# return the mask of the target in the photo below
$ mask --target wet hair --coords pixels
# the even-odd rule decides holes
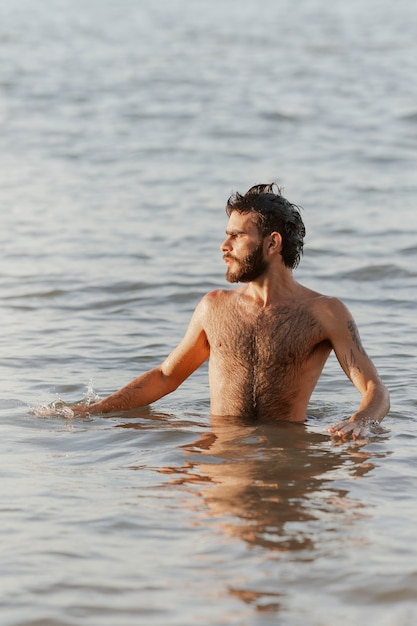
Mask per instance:
[[[269,184],[261,184],[253,186],[243,195],[237,192],[230,196],[226,205],[226,212],[229,217],[234,210],[241,214],[254,213],[256,226],[262,239],[273,232],[278,232],[282,237],[282,257],[285,265],[293,269],[298,266],[303,251],[304,239],[306,231],[300,212],[300,207],[292,204],[282,196],[281,189],[274,183]]]

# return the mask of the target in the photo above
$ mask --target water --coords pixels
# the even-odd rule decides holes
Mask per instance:
[[[2,272],[0,276],[1,346],[0,356],[1,472],[1,624],[7,626],[260,625],[311,626],[350,625],[365,622],[385,626],[414,625],[417,608],[416,494],[416,298],[417,220],[415,216],[417,136],[416,40],[417,8],[412,2],[298,0],[230,1],[72,0],[3,0],[0,9],[0,176]],[[391,392],[392,411],[365,441],[337,445],[328,438],[327,426],[352,413],[360,399],[332,357],[313,396],[306,425],[246,426],[210,420],[206,367],[202,367],[175,393],[152,406],[109,418],[67,419],[63,416],[34,416],[32,408],[59,400],[77,401],[92,389],[102,397],[161,361],[179,340],[201,295],[224,284],[224,268],[219,249],[226,223],[223,207],[230,192],[276,179],[290,200],[303,206],[307,232],[305,255],[296,276],[301,283],[344,299],[357,320],[364,343]]]

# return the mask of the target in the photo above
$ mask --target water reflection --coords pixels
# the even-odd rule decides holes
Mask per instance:
[[[218,520],[224,532],[247,543],[276,551],[314,550],[323,532],[329,532],[337,526],[342,514],[344,524],[364,514],[362,503],[349,496],[349,491],[336,485],[336,478],[365,476],[374,466],[369,454],[362,450],[359,443],[343,449],[334,445],[326,435],[310,432],[307,426],[298,424],[248,425],[241,422],[212,418],[211,429],[192,443],[184,445],[184,465],[159,468],[160,472],[172,475],[171,483],[190,487],[204,500],[207,515]]]
[[[341,543],[354,541],[357,548],[365,539],[346,532],[347,527],[371,513],[366,503],[352,495],[352,481],[364,477],[375,468],[376,451],[369,452],[368,442],[354,442],[338,445],[321,431],[317,432],[311,424],[247,424],[241,421],[212,418],[209,430],[199,421],[178,420],[164,414],[151,413],[141,423],[125,423],[119,426],[128,428],[163,429],[175,426],[189,442],[183,443],[176,449],[178,453],[172,465],[160,465],[154,469],[165,476],[164,487],[178,489],[192,497],[175,498],[181,508],[188,507],[198,521],[197,527],[209,527],[243,543],[248,548],[262,552],[261,563],[273,560],[299,561],[308,564],[321,557],[333,559],[340,550]],[[229,595],[240,600],[257,611],[277,613],[285,603],[288,592],[285,582],[258,572],[261,580],[252,580],[253,572],[247,571],[242,581],[232,577],[224,583]],[[203,428],[203,432],[193,440],[189,437]],[[230,560],[233,550],[228,554],[226,547],[225,558]]]

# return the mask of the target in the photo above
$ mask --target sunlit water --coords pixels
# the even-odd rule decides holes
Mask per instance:
[[[0,279],[1,551],[1,626],[172,626],[219,625],[349,626],[364,623],[386,626],[414,626],[417,607],[416,303],[417,5],[411,2],[299,0],[231,1],[71,0],[3,0],[0,9],[0,226],[3,259]],[[179,340],[201,295],[225,284],[220,248],[226,223],[223,206],[231,192],[274,180],[284,187],[285,196],[302,207],[307,228],[306,249],[296,278],[314,289],[343,298],[357,320],[364,344],[391,392],[392,410],[380,427],[373,429],[366,441],[337,445],[328,438],[327,426],[352,413],[360,399],[332,357],[311,400],[307,425],[251,425],[218,423],[210,419],[205,365],[176,392],[153,406],[106,418],[71,419],[57,409],[96,393],[102,397],[161,361]]]

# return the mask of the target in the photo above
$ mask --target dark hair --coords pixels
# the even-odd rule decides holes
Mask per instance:
[[[260,235],[264,237],[275,231],[282,235],[282,257],[285,265],[293,269],[299,264],[303,249],[305,233],[305,227],[300,212],[300,207],[292,204],[282,196],[281,189],[274,183],[256,185],[252,187],[243,195],[237,192],[229,197],[226,207],[226,212],[229,217],[234,210],[242,214],[253,212]]]

